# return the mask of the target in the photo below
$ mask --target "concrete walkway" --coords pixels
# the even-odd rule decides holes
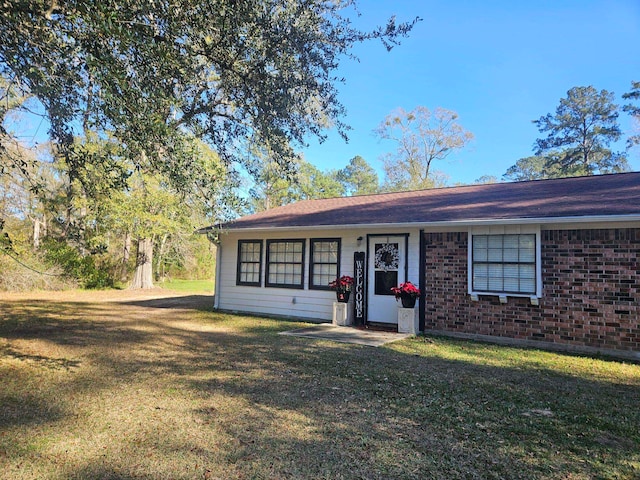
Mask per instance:
[[[393,332],[377,331],[372,330],[358,329],[351,327],[336,326],[323,324],[316,326],[282,332],[279,333],[284,335],[335,341],[336,342],[347,343],[378,347],[391,342],[404,339],[412,335]]]

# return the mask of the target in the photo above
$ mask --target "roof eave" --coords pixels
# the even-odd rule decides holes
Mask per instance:
[[[512,218],[494,219],[471,219],[447,221],[429,222],[376,223],[350,224],[334,224],[303,226],[299,225],[285,226],[235,227],[231,225],[214,226],[202,229],[197,233],[203,233],[217,228],[222,231],[287,231],[302,230],[349,229],[376,229],[385,228],[389,229],[402,228],[425,228],[442,227],[446,228],[457,227],[465,227],[499,225],[510,225],[564,223],[570,224],[591,223],[636,222],[640,222],[640,214],[627,214],[625,215],[597,215],[585,216],[551,217]]]

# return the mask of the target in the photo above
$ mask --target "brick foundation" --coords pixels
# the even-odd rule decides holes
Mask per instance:
[[[425,330],[509,338],[526,341],[614,351],[640,352],[640,326],[638,321],[640,310],[640,229],[595,229],[591,230],[542,230],[541,237],[542,274],[543,293],[538,306],[531,305],[529,298],[509,297],[507,304],[500,304],[498,296],[480,296],[479,301],[472,301],[467,290],[467,258],[468,236],[467,232],[445,233],[425,233]]]

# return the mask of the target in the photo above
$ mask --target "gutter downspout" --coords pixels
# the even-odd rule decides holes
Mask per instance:
[[[222,248],[222,242],[218,242],[216,246],[216,266],[215,271],[214,294],[214,303],[213,308],[217,310],[220,304],[221,282],[221,270]]]

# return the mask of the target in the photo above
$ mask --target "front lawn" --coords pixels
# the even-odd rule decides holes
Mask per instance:
[[[94,479],[230,479],[234,478],[385,479],[630,479],[640,477],[640,365],[440,338],[415,338],[376,348],[283,336],[277,333],[309,324],[209,312],[210,297],[194,295],[164,300],[123,291],[74,294],[0,295],[0,479]]]
[[[162,288],[167,289],[184,292],[213,292],[214,286],[214,280],[194,280],[172,279],[164,282],[158,282],[157,285]]]

